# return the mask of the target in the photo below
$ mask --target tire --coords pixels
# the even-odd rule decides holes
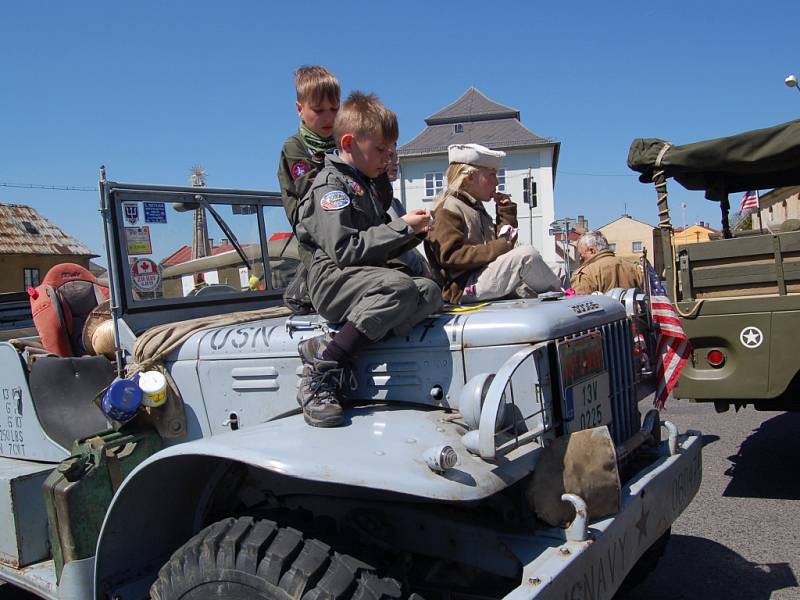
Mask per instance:
[[[224,519],[204,529],[175,552],[159,572],[158,578],[151,588],[151,600],[308,600],[385,600],[401,598],[401,586],[395,579],[378,577],[370,566],[352,557],[334,552],[329,546],[315,539],[305,538],[301,532],[289,527],[281,527],[271,520],[255,520],[251,517]]]
[[[622,583],[613,600],[622,600],[647,578],[647,576],[655,570],[660,559],[663,555],[665,551],[671,535],[671,528],[668,528],[642,555]]]

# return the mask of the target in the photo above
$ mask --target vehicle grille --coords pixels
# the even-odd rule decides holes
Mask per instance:
[[[579,337],[593,331],[602,332],[605,363],[608,370],[613,419],[610,428],[611,434],[615,444],[619,444],[631,437],[640,427],[640,417],[637,404],[636,383],[634,373],[633,339],[630,320],[627,318],[561,338],[565,340]]]

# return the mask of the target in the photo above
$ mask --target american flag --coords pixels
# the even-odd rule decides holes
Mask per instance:
[[[675,386],[686,362],[691,352],[691,345],[687,336],[681,326],[679,318],[675,312],[664,287],[649,260],[645,259],[645,267],[649,282],[651,311],[657,334],[656,353],[656,390],[654,400],[654,406],[660,410],[664,408],[668,397]]]
[[[747,191],[744,195],[742,200],[738,214],[742,215],[741,214],[746,211],[755,210],[759,210],[759,198],[758,191]]]

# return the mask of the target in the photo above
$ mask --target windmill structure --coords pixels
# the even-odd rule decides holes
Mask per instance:
[[[211,250],[205,211],[204,207],[197,207],[194,213],[194,221],[191,258],[194,259],[205,257],[211,254]],[[191,171],[190,179],[192,187],[206,187],[206,173],[200,164],[196,164]]]

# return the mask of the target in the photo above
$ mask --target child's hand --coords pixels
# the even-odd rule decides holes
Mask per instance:
[[[425,233],[431,230],[432,216],[428,210],[424,209],[418,209],[408,213],[400,218],[410,226],[415,233]]]
[[[501,227],[499,234],[500,236],[505,237],[508,241],[513,242],[516,238],[518,233],[518,229],[508,224],[506,224]]]
[[[511,199],[510,195],[496,191],[495,191],[492,196],[498,206],[505,206],[511,204]]]

